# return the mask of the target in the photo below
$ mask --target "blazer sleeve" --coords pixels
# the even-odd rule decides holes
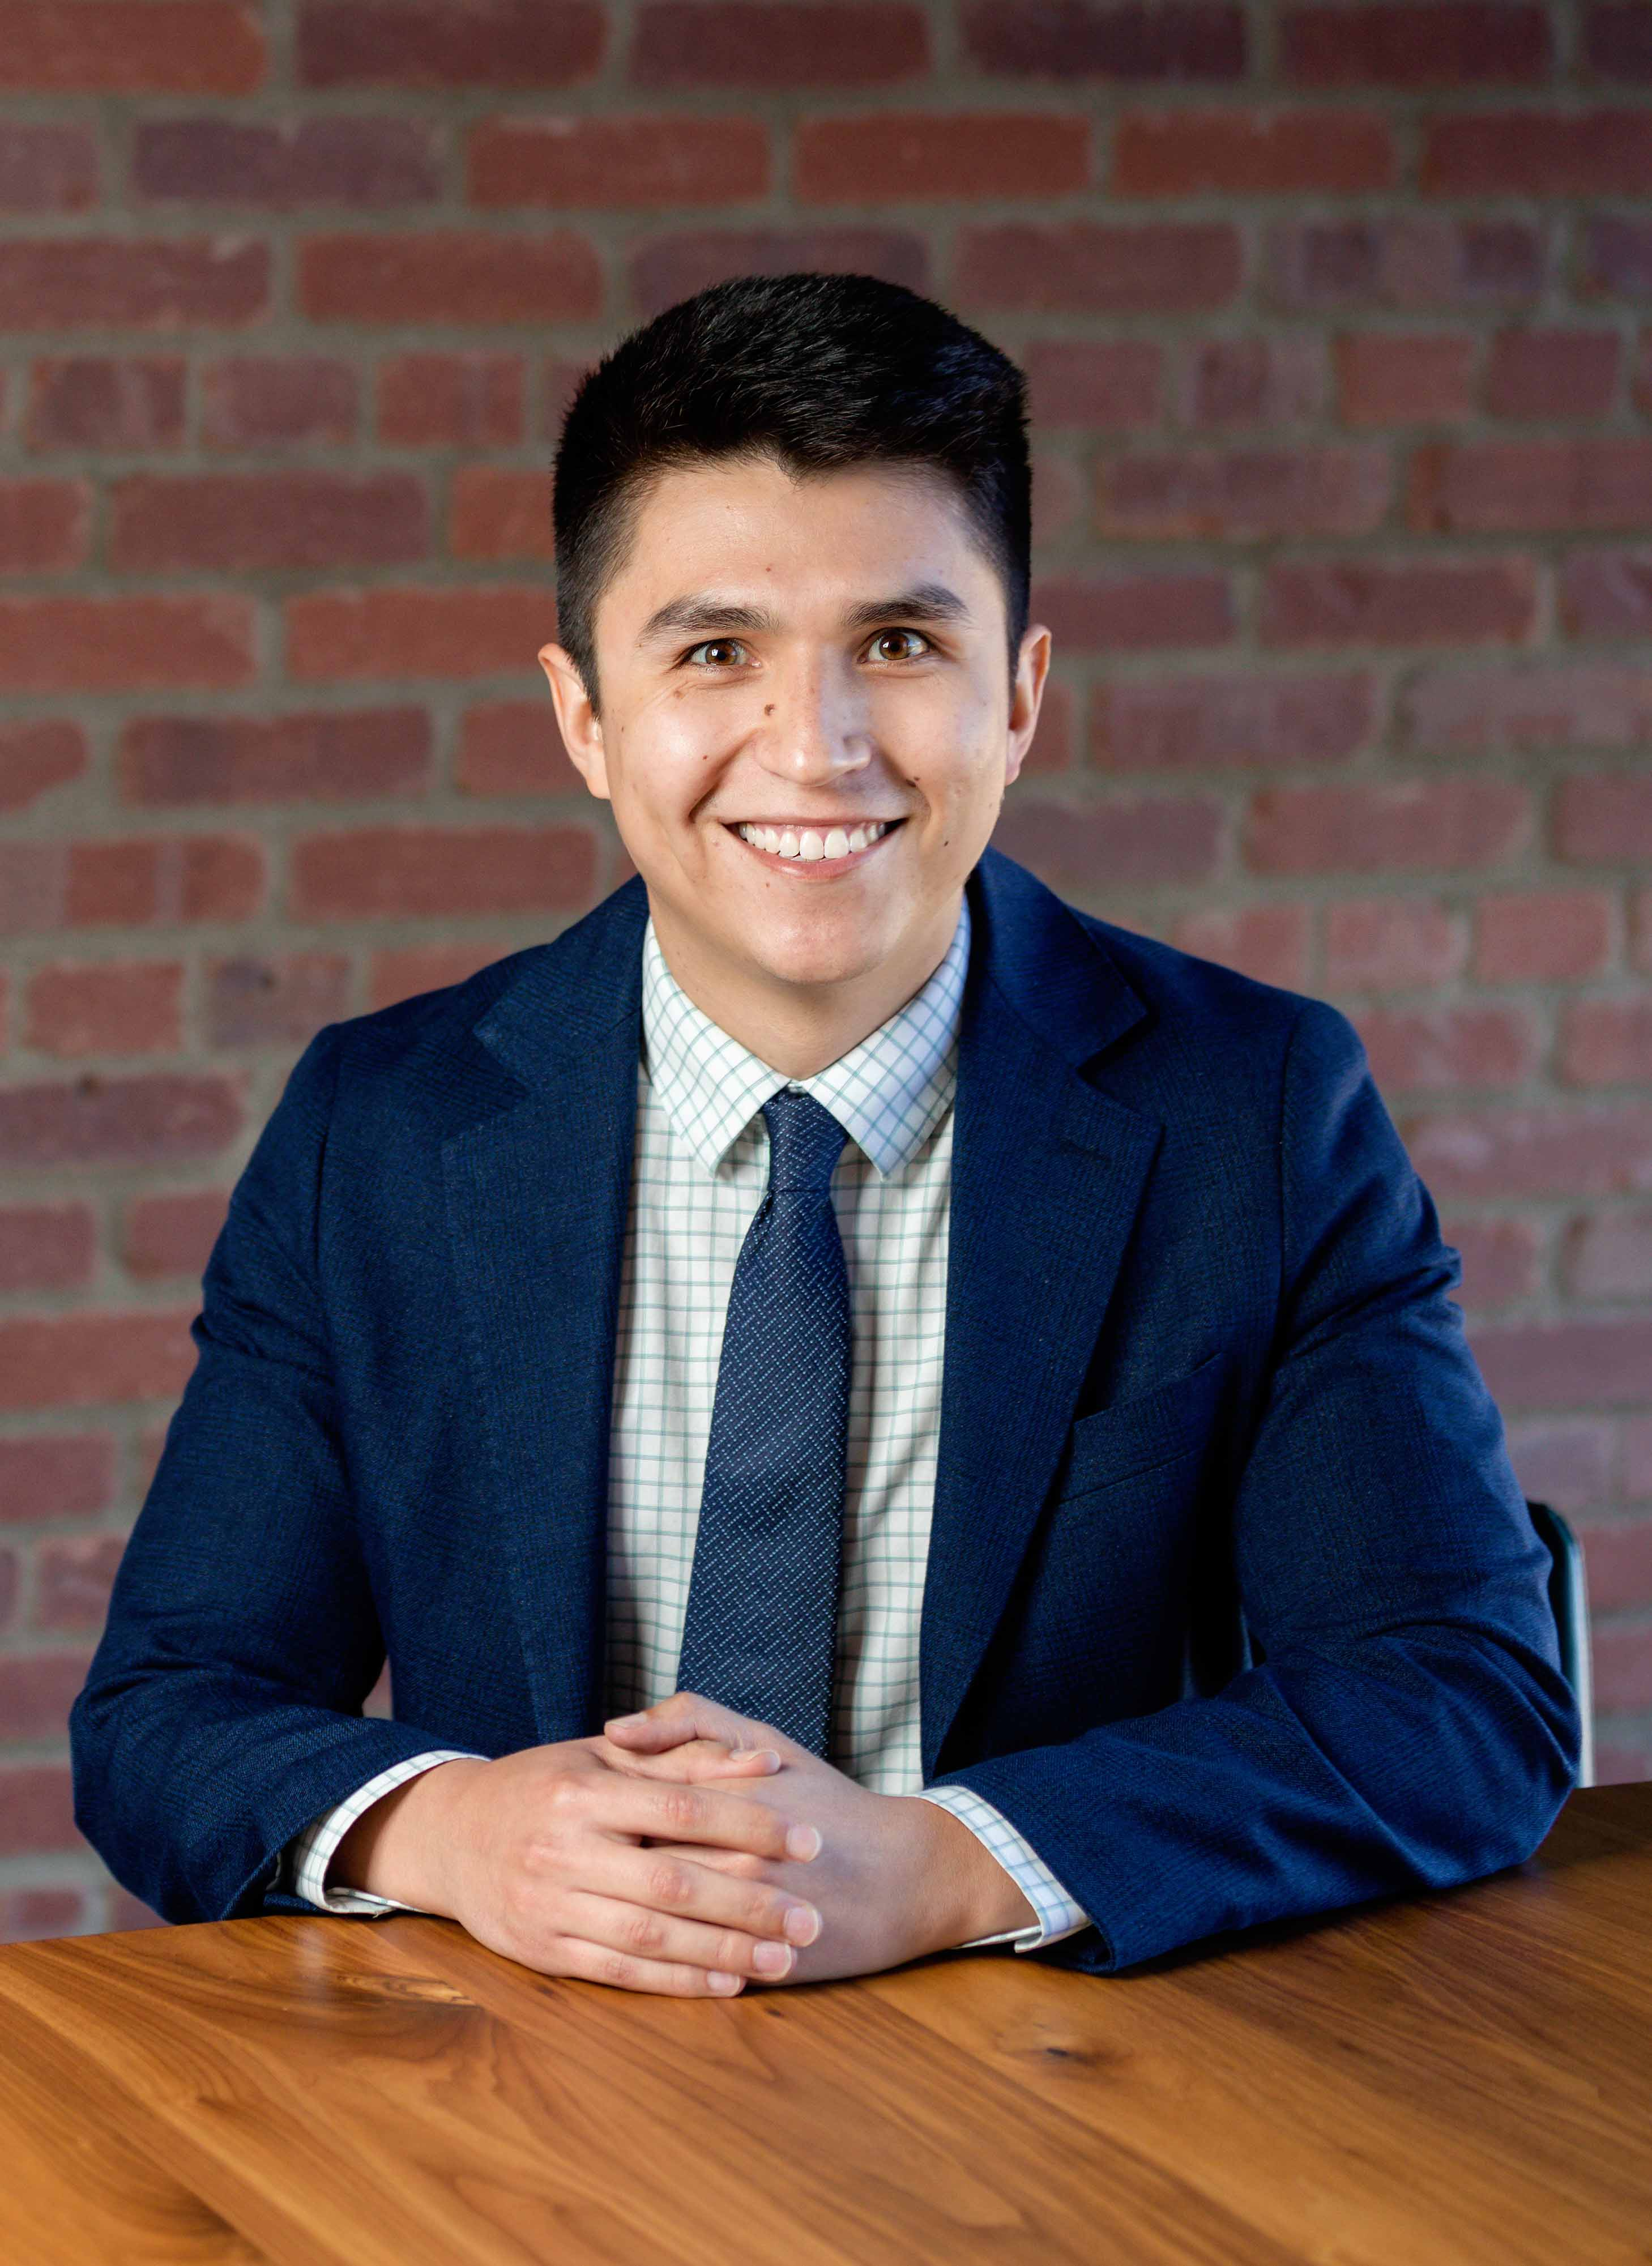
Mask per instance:
[[[324,1030],[300,1060],[236,1190],[203,1282],[202,1310],[193,1327],[198,1358],[115,1582],[107,1625],[70,1719],[77,1823],[121,1882],[169,1920],[190,1922],[305,1905],[274,1887],[281,1850],[307,1823],[387,1766],[438,1744],[428,1733],[359,1712],[385,1657],[340,1455],[333,1370],[317,1269],[318,1196],[337,1074],[337,1034]]]
[[[1458,1884],[1527,1858],[1543,1838],[1575,1778],[1581,1732],[1546,1596],[1547,1562],[1504,1450],[1502,1425],[1449,1295],[1461,1270],[1371,1080],[1356,1034],[1335,1010],[1305,1002],[1284,1057],[1278,1143],[1282,1264],[1276,1346],[1232,1510],[1236,1578],[1258,1658],[1217,1692],[1095,1728],[1068,1743],[998,1756],[937,1778],[974,1788],[1006,1815],[1091,1916],[1095,1927],[1035,1955],[1099,1973],[1134,1963],[1218,1932],[1319,1912],[1383,1894]]]

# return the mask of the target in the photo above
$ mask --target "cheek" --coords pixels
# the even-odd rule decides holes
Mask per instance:
[[[706,713],[706,704],[667,694],[618,728],[614,765],[619,781],[617,802],[668,822],[687,815],[709,790],[714,775],[729,753],[728,718],[719,720]]]

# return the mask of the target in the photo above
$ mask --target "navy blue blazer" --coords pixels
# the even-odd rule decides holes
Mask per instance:
[[[1101,1972],[1232,1927],[1473,1878],[1530,1855],[1575,1780],[1580,1730],[1545,1593],[1546,1565],[1450,1292],[1459,1273],[1342,1016],[1078,913],[992,852],[969,880],[974,940],[961,1030],[939,1459],[920,1634],[925,1781],[973,1786],[1021,1830],[1095,1922],[1037,1956]],[[291,1906],[276,1885],[280,1853],[308,1822],[389,1764],[441,1744],[493,1754],[595,1732],[602,1720],[606,1465],[617,1302],[633,1140],[645,892],[633,880],[569,932],[449,989],[321,1032],[298,1064],[238,1188],[204,1282],[196,1364],[118,1577],[106,1632],[71,1718],[77,1819],[120,1881],[174,1921]],[[359,1714],[388,1653],[395,1719]]]

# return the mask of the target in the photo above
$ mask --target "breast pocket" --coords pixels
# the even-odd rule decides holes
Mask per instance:
[[[1124,1480],[1193,1457],[1210,1444],[1218,1401],[1224,1366],[1220,1353],[1211,1356],[1191,1372],[1091,1413],[1073,1424],[1064,1463],[1053,1493],[1062,1504],[1097,1494]]]

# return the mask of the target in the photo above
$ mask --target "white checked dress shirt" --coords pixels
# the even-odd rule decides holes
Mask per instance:
[[[760,1107],[786,1083],[813,1094],[849,1135],[831,1185],[851,1291],[853,1332],[841,1583],[830,1758],[859,1783],[887,1795],[922,1793],[917,1646],[937,1460],[943,1360],[956,1042],[970,938],[967,903],[946,958],[915,998],[849,1053],[811,1078],[787,1081],[711,1021],[674,982],[649,922],[642,947],[642,1042],[630,1213],[622,1270],[610,1442],[607,1575],[608,1710],[614,1714],[649,1707],[676,1689],[726,1312],[739,1251],[768,1186],[768,1134]],[[976,1940],[1027,1949],[1078,1931],[1088,1919],[1022,1837],[991,1804],[965,1787],[922,1794],[963,1822],[1012,1876],[1038,1917],[1023,1928]],[[296,1892],[328,1911],[371,1914],[395,1908],[384,1900],[325,1885],[326,1865],[350,1824],[393,1787],[455,1753],[435,1750],[388,1769],[311,1824],[293,1846]]]

